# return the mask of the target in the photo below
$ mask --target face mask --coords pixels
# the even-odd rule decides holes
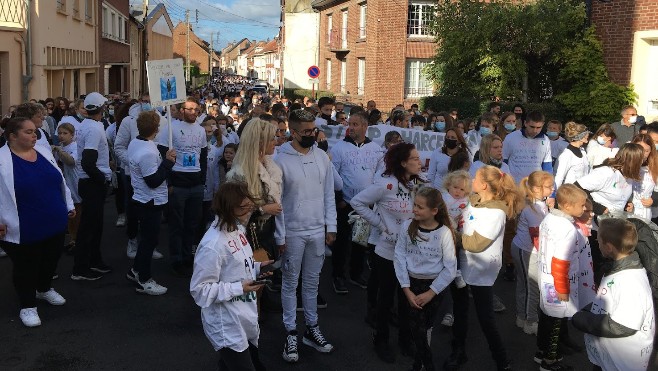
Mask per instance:
[[[486,127],[480,127],[479,132],[482,135],[480,136],[485,136],[491,134],[492,132],[490,128]]]
[[[601,145],[605,145],[606,141],[602,136],[600,136],[597,138],[597,142]]]
[[[451,149],[452,149],[456,148],[458,144],[458,140],[454,139],[445,139],[445,144],[446,148]]]
[[[552,139],[557,138],[559,134],[559,132],[551,131],[547,131],[546,133],[549,138]]]
[[[505,122],[504,127],[506,130],[506,131],[511,132],[516,130],[516,125],[513,123],[506,123]]]
[[[238,110],[237,109],[233,109],[232,112],[233,114],[237,114],[238,112]]]
[[[498,160],[493,158],[490,158],[490,161],[491,165],[495,166],[500,168],[501,167],[503,162],[502,160]]]
[[[286,129],[285,136],[287,138],[289,138],[291,134],[289,129]]]
[[[227,101],[226,99],[224,102],[225,105],[228,105],[229,103],[228,99]]]
[[[300,139],[299,143],[302,148],[310,148],[314,145],[316,141],[316,137],[314,136],[301,136],[301,141]]]
[[[328,151],[328,141],[325,140],[325,141],[318,142],[318,148],[319,148],[326,152]]]
[[[150,111],[152,108],[150,103],[142,103],[141,105],[142,111]]]
[[[284,102],[282,103],[286,108],[288,106],[289,102]]]
[[[631,124],[635,124],[637,121],[637,116],[631,116],[629,120],[629,121]]]
[[[434,125],[436,129],[436,130],[443,131],[445,130],[445,126],[446,126],[445,122],[441,121],[436,121]]]
[[[109,112],[109,115],[113,116],[114,114],[114,109],[111,109],[107,112]]]

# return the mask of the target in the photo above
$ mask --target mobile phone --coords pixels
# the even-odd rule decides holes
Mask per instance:
[[[263,274],[277,270],[281,268],[281,260],[277,260],[271,264],[265,266],[261,266],[260,272],[261,276]]]
[[[272,281],[268,279],[261,279],[253,281],[250,285],[251,286],[265,285],[272,284]]]

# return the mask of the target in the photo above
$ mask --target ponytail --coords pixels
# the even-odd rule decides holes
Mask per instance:
[[[537,212],[534,207],[534,203],[540,200],[540,198],[536,197],[532,188],[539,187],[543,189],[544,185],[547,181],[554,182],[553,177],[550,173],[543,171],[535,171],[528,176],[522,179],[519,185],[519,190],[526,202],[533,210],[533,211]]]
[[[510,219],[518,215],[524,207],[524,202],[523,197],[517,188],[511,175],[505,173],[493,166],[488,165],[479,169],[478,171],[481,175],[484,182],[486,182],[490,189],[494,200],[499,200],[504,202],[507,207],[507,218]]]

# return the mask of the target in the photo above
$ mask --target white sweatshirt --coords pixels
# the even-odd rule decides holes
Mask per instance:
[[[463,220],[462,218],[463,212],[469,203],[469,201],[467,197],[457,199],[450,195],[444,188],[440,188],[442,197],[446,205],[447,209],[449,215],[451,220],[452,226],[455,230],[461,230],[461,224],[463,224]]]
[[[632,185],[633,193],[633,215],[650,220],[652,219],[652,207],[645,207],[641,204],[642,199],[652,198],[651,197],[656,185],[651,174],[646,166],[642,166],[640,173],[640,177],[641,181],[634,181]]]
[[[339,174],[343,180],[343,188],[342,186],[343,199],[348,202],[358,193],[364,189],[372,183],[377,168],[377,164],[383,153],[382,147],[366,138],[366,141],[360,146],[356,145],[349,136],[345,139],[337,142],[331,149],[331,161]]]
[[[619,148],[609,148],[601,145],[594,139],[589,141],[586,149],[587,153],[587,157],[591,168],[602,164],[606,159],[615,157],[617,152],[618,152]]]
[[[375,248],[375,253],[383,258],[393,261],[394,257],[394,250],[401,224],[412,216],[413,204],[413,192],[403,185],[393,176],[385,175],[376,179],[374,183],[352,198],[350,203],[354,210],[365,219],[373,226],[379,229],[381,233]],[[376,212],[369,207],[375,205]]]
[[[248,348],[249,342],[258,347],[259,330],[256,297],[256,292],[243,293],[242,281],[256,279],[260,272],[260,263],[254,261],[252,249],[247,240],[242,225],[235,231],[219,230],[217,218],[207,231],[199,244],[195,257],[193,273],[190,284],[190,292],[195,302],[201,309],[201,316],[204,332],[216,351],[225,347],[237,352],[242,352]]]
[[[555,181],[556,189],[560,187],[563,184],[572,184],[589,173],[589,162],[587,158],[587,154],[580,148],[569,146],[560,155],[557,160],[555,166]],[[580,157],[576,154],[579,153]]]
[[[314,145],[307,154],[303,154],[294,149],[291,143],[287,142],[281,146],[275,160],[276,164],[280,167],[283,174],[283,183],[281,188],[283,213],[276,217],[276,227],[275,238],[277,245],[285,244],[285,237],[312,235],[326,232],[336,232],[337,228],[333,173],[331,162],[326,153]]]
[[[536,200],[533,204],[525,206],[518,218],[516,234],[511,243],[518,248],[528,252],[537,252],[539,245],[539,226],[549,211],[545,202],[541,200]]]
[[[439,189],[443,188],[443,178],[448,172],[448,167],[451,157],[441,152],[441,148],[437,148],[431,153],[429,166],[427,176],[428,180],[431,182],[433,187]]]
[[[453,236],[449,228],[444,226],[431,231],[419,230],[417,239],[412,242],[407,232],[412,219],[408,219],[402,224],[397,242],[395,246],[394,265],[396,276],[402,288],[410,287],[410,277],[421,279],[433,279],[430,289],[439,295],[456,277],[457,263]]]

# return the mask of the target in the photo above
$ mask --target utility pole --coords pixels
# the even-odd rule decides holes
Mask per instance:
[[[189,37],[190,29],[189,14],[189,10],[186,10],[186,28],[187,26],[186,35],[186,82],[190,83],[190,46],[189,41],[190,41]]]
[[[214,32],[211,32],[210,42],[209,55],[209,77],[212,77],[213,57],[213,40]]]

